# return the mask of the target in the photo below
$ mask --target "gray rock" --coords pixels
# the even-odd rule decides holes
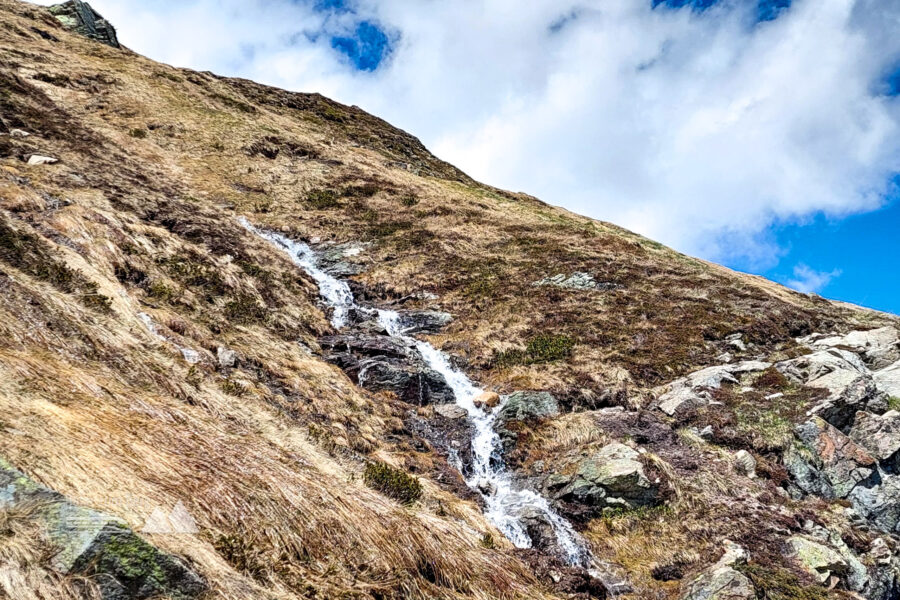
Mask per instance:
[[[770,368],[773,364],[760,361],[746,361],[740,363],[712,366],[692,373],[667,385],[657,389],[658,397],[658,408],[669,416],[679,418],[702,406],[708,405],[711,401],[712,397],[708,390],[719,389],[724,383],[739,384],[737,376],[747,373],[761,371]]]
[[[734,460],[734,464],[739,473],[748,477],[752,478],[756,476],[756,470],[757,460],[747,451],[742,449],[735,453]]]
[[[217,346],[217,360],[219,368],[223,369],[232,368],[237,364],[238,356],[236,352],[223,346]]]
[[[896,361],[900,360],[900,335],[895,327],[889,326],[866,331],[854,331],[844,335],[831,335],[815,334],[797,340],[801,343],[817,348],[841,348],[858,354],[871,369],[878,370],[886,367]]]
[[[757,596],[754,586],[746,576],[729,566],[715,566],[700,575],[689,584],[686,591],[681,600],[755,600]]]
[[[350,260],[362,253],[368,244],[353,242],[338,244],[328,242],[316,248],[318,262],[324,271],[336,277],[347,277],[364,272],[364,266]]]
[[[468,415],[466,410],[458,405],[454,404],[441,404],[434,407],[435,414],[445,418],[454,420],[465,419]]]
[[[863,411],[882,413],[888,409],[888,401],[886,396],[878,390],[874,380],[870,375],[866,374],[858,377],[848,384],[841,392],[826,399],[808,411],[809,416],[818,416],[844,432],[848,432],[852,426],[857,413]]]
[[[552,417],[559,414],[558,404],[554,396],[548,392],[532,391],[520,391],[510,394],[502,405],[497,417],[498,425],[511,421],[522,421]]]
[[[532,283],[533,286],[549,286],[579,290],[610,290],[619,288],[620,286],[616,284],[605,282],[597,282],[591,274],[583,272],[576,272],[571,275],[559,274],[541,279]]]
[[[659,490],[658,483],[650,481],[640,460],[640,454],[630,447],[620,443],[610,443],[589,457],[578,461],[573,468],[567,468],[563,471],[571,471],[571,475],[557,474],[547,479],[546,486],[556,500],[601,508],[622,508],[626,509],[657,504],[659,500]]]
[[[448,313],[437,311],[424,310],[422,311],[401,311],[399,320],[403,333],[409,334],[422,332],[427,333],[437,333],[452,321],[452,316]]]
[[[873,377],[879,390],[889,397],[900,398],[900,361],[890,366],[874,373]]]
[[[49,11],[59,20],[63,27],[105,44],[116,48],[120,47],[114,27],[86,3],[79,0],[70,0],[63,3],[49,7]]]
[[[862,592],[864,597],[870,600],[892,600],[900,596],[900,561],[884,538],[877,538],[872,542],[869,552],[862,557],[865,564],[870,565],[867,578]]]
[[[881,415],[865,412],[857,412],[854,424],[849,434],[851,439],[868,450],[883,466],[894,469],[898,466],[897,461],[900,450],[900,412],[891,410]]]
[[[361,360],[358,364],[358,383],[366,389],[377,391],[384,390],[394,392],[402,400],[411,404],[422,406],[430,404],[443,404],[455,402],[455,395],[443,375],[429,368],[385,357],[374,357]]]
[[[796,482],[804,491],[826,497],[846,498],[860,482],[867,481],[875,472],[877,462],[865,449],[819,417],[815,417],[809,421],[797,427],[795,433],[803,448],[794,447],[785,457],[785,466]]]
[[[32,154],[28,156],[26,161],[28,165],[33,166],[37,166],[58,163],[59,159],[52,157],[41,155],[36,154]]]
[[[44,534],[53,553],[49,564],[62,574],[95,577],[104,600],[142,600],[146,598],[165,596],[177,600],[184,600],[195,597],[205,592],[207,588],[205,581],[178,558],[162,552],[142,539],[121,520],[92,509],[75,505],[60,494],[36,483],[0,457],[0,509],[24,505],[33,506],[31,517]]]
[[[839,577],[845,577],[850,571],[849,565],[842,555],[835,550],[825,545],[801,536],[793,536],[787,540],[787,556],[795,560],[800,566],[814,577],[820,583],[826,583],[833,574]]]
[[[852,503],[855,510],[873,525],[880,530],[891,533],[900,533],[900,476],[892,475],[882,475],[878,483],[870,486],[858,486],[853,489],[848,498]]]
[[[837,398],[845,389],[862,376],[870,375],[863,361],[855,353],[840,349],[828,349],[778,363],[774,366],[791,381],[805,385],[827,389],[831,398]]]

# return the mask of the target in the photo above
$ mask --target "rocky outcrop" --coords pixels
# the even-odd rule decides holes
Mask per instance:
[[[846,560],[838,552],[827,546],[802,536],[792,536],[787,541],[787,555],[794,560],[820,583],[827,583],[833,574],[839,577],[845,576],[849,570],[849,566]]]
[[[869,376],[869,371],[860,358],[854,353],[847,350],[831,348],[778,363],[775,367],[793,382],[811,387],[823,388],[829,391],[829,397],[835,398],[841,395],[845,389],[861,377]]]
[[[576,272],[571,275],[559,274],[541,279],[532,283],[533,286],[550,286],[578,290],[599,290],[604,291],[617,289],[622,286],[614,283],[604,282],[597,282],[591,274],[583,272]]]
[[[858,444],[868,450],[880,463],[882,467],[893,472],[897,471],[900,448],[900,412],[891,410],[881,415],[864,412],[857,413],[853,427],[849,434],[850,438]]]
[[[747,361],[739,363],[714,366],[699,370],[658,389],[658,408],[667,415],[679,418],[702,406],[708,405],[712,400],[711,390],[719,389],[724,383],[738,384],[740,375],[747,373],[762,371],[771,367],[771,363],[756,361]]]
[[[874,373],[873,377],[880,391],[889,397],[896,398],[900,398],[900,361],[890,366]]]
[[[540,419],[559,415],[559,406],[554,396],[548,392],[532,391],[520,391],[509,394],[497,417],[497,421],[499,425],[511,421],[525,421],[535,419]]]
[[[73,504],[62,495],[38,484],[0,457],[0,509],[29,505],[34,507],[31,518],[45,534],[50,546],[50,565],[58,572],[68,575],[81,575],[93,578],[99,586],[103,600],[141,600],[147,598],[165,596],[177,600],[184,600],[195,597],[206,591],[207,586],[203,579],[178,558],[160,551],[141,538],[121,520],[92,509]]]
[[[734,568],[737,565],[746,563],[749,558],[748,551],[729,540],[724,540],[724,555],[711,567],[703,572],[689,583],[686,592],[682,595],[682,600],[752,600],[757,598],[755,588],[747,577]]]
[[[56,17],[65,28],[115,48],[120,47],[114,27],[107,21],[88,4],[79,0],[70,0],[63,3],[49,7],[50,12]]]
[[[599,509],[628,509],[657,504],[660,498],[658,481],[650,481],[639,453],[632,448],[620,443],[612,443],[605,446],[590,456],[567,466],[562,472],[551,476],[545,485],[551,497],[559,501]]]
[[[444,312],[428,310],[421,311],[401,311],[399,314],[399,321],[403,334],[426,333],[437,333],[452,321],[452,315]]]
[[[884,413],[888,408],[888,399],[886,395],[879,391],[872,377],[867,374],[856,378],[837,395],[827,398],[817,405],[810,409],[808,415],[821,417],[829,423],[844,432],[848,432],[852,426],[857,413],[864,411],[875,413]]]
[[[900,336],[896,328],[889,326],[866,331],[854,331],[842,336],[833,334],[815,334],[797,340],[801,343],[814,348],[841,348],[859,355],[868,367],[873,370],[879,370],[886,367],[900,359]]]

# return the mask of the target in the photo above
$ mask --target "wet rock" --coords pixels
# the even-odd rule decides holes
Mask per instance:
[[[805,492],[819,495],[828,498],[846,498],[856,486],[872,477],[875,472],[877,461],[862,447],[819,417],[815,417],[809,421],[797,427],[795,433],[800,443],[793,446],[784,456],[785,466],[799,487]]]
[[[809,416],[818,416],[824,419],[829,423],[844,432],[848,432],[852,426],[857,413],[861,411],[867,411],[875,413],[882,413],[888,409],[888,398],[879,391],[873,378],[868,375],[862,375],[853,380],[836,396],[829,397],[808,411]]]
[[[617,284],[606,282],[597,282],[591,274],[583,272],[576,272],[571,275],[559,274],[541,279],[532,283],[533,286],[549,286],[579,290],[611,290],[620,288],[621,286]]]
[[[107,21],[88,4],[79,0],[70,0],[61,4],[52,6],[48,9],[60,22],[65,28],[115,48],[120,47],[114,27]]]
[[[454,403],[455,395],[443,375],[427,367],[409,364],[399,360],[383,357],[374,357],[362,360],[358,364],[358,384],[367,389],[377,391],[393,391],[402,401],[421,406],[432,404]]]
[[[206,591],[207,587],[203,579],[178,558],[162,552],[144,540],[119,519],[92,509],[76,505],[60,494],[38,484],[0,457],[0,509],[28,505],[33,508],[31,516],[46,536],[52,556],[49,564],[60,573],[95,577],[104,600],[135,600],[163,596],[181,600],[195,597]]]
[[[900,359],[900,335],[895,327],[888,326],[882,328],[865,331],[854,331],[842,336],[838,335],[816,334],[799,339],[799,342],[815,348],[841,348],[858,354],[872,370],[878,370],[886,367]]]
[[[548,392],[530,391],[519,391],[509,395],[499,412],[497,419],[499,424],[511,421],[524,421],[552,417],[559,414],[559,408],[556,398]]]
[[[484,408],[492,409],[499,405],[501,401],[499,394],[492,392],[483,392],[473,400],[475,406],[481,409],[486,409]]]
[[[465,409],[455,404],[441,404],[434,407],[435,414],[448,419],[455,420],[467,418],[468,414]]]
[[[35,154],[30,154],[26,161],[28,165],[32,166],[36,166],[52,164],[59,162],[59,159],[47,156]]]
[[[894,471],[898,465],[898,452],[900,452],[900,412],[891,410],[881,415],[865,412],[858,412],[852,429],[848,436],[861,446],[865,448],[880,462],[882,466]]]
[[[621,443],[612,443],[605,446],[591,456],[563,470],[572,474],[559,473],[549,477],[545,485],[553,498],[568,503],[573,503],[600,508],[622,508],[627,509],[659,503],[659,484],[650,481],[637,451]]]
[[[797,562],[802,568],[808,572],[820,583],[826,583],[832,575],[839,577],[845,577],[849,572],[849,565],[843,556],[833,549],[825,545],[800,536],[793,536],[787,540],[787,556]]]
[[[325,272],[335,277],[342,278],[359,274],[364,271],[364,266],[350,260],[363,253],[367,245],[355,242],[337,244],[329,243],[316,247],[316,253],[319,265]]]
[[[403,333],[407,334],[420,333],[437,333],[452,321],[452,316],[448,313],[437,311],[424,310],[422,311],[403,311],[399,313],[399,323]]]
[[[900,361],[892,365],[873,374],[873,378],[879,390],[887,396],[895,398],[900,398]]]
[[[237,363],[238,357],[236,352],[223,346],[217,346],[217,362],[220,369],[224,369],[233,368]]]
[[[849,386],[862,377],[870,374],[863,362],[855,353],[840,349],[828,349],[778,363],[775,367],[793,382],[814,387],[827,389],[831,398],[837,398]]]
[[[416,353],[410,345],[402,340],[384,335],[348,334],[344,335],[328,336],[319,339],[319,343],[322,348],[329,351],[349,353],[363,357],[386,357],[411,361],[416,359]]]
[[[756,474],[756,470],[757,460],[747,451],[742,449],[735,453],[734,460],[734,464],[738,472],[745,476],[753,478]]]

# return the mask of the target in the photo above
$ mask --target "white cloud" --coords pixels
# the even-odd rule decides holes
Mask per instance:
[[[583,214],[612,221],[688,252],[716,260],[741,259],[748,265],[771,266],[777,252],[764,234],[774,220],[797,220],[821,211],[836,217],[874,209],[883,203],[889,179],[900,163],[900,101],[880,95],[877,82],[900,58],[900,4],[892,0],[799,0],[777,20],[754,25],[752,0],[729,0],[699,15],[687,10],[651,10],[651,0],[540,0],[524,3],[511,0],[360,0],[356,15],[324,16],[298,0],[193,0],[94,0],[95,7],[118,26],[123,43],[158,60],[247,77],[299,91],[316,91],[362,107],[421,137],[436,153],[487,183],[530,193]],[[329,45],[329,36],[314,33],[347,31],[361,17],[374,18],[400,36],[390,60],[374,73],[355,72]]]
[[[793,278],[786,282],[787,286],[803,293],[807,293],[818,292],[822,290],[835,278],[840,276],[842,272],[838,269],[828,272],[815,271],[805,264],[797,264],[793,270]]]

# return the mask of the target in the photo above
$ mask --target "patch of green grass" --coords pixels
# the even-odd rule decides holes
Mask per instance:
[[[527,365],[557,361],[569,357],[575,345],[575,340],[564,334],[539,334],[528,341],[525,350],[515,349],[497,353],[494,358],[495,366],[506,367],[516,365]]]
[[[417,205],[419,202],[419,198],[414,194],[410,193],[403,196],[400,199],[401,204],[406,207],[411,207]]]
[[[340,206],[339,197],[333,190],[315,189],[307,193],[305,200],[311,207],[317,210],[323,210]]]
[[[148,285],[146,287],[146,293],[152,298],[169,303],[174,302],[180,295],[176,289],[160,281],[153,281]]]
[[[251,294],[244,293],[240,293],[227,303],[224,308],[225,314],[229,321],[238,324],[253,324],[264,323],[267,319],[268,315],[268,311],[267,307],[258,303],[256,297]]]
[[[418,479],[385,463],[373,462],[366,465],[363,478],[366,485],[404,504],[412,504],[422,496],[422,486]]]
[[[496,548],[496,544],[493,536],[490,532],[486,532],[481,538],[480,543],[482,547],[488,549],[492,549]]]
[[[348,186],[343,189],[342,194],[344,197],[363,198],[368,198],[374,196],[380,189],[378,185],[372,182],[369,182],[359,185]]]
[[[900,397],[891,396],[888,401],[888,405],[890,410],[895,410],[900,411]]]
[[[408,230],[413,228],[414,224],[409,221],[385,221],[376,223],[370,226],[369,231],[370,235],[379,238],[389,237],[398,232]]]
[[[240,383],[226,378],[220,385],[221,390],[225,393],[237,397],[241,397],[247,393],[246,387]]]
[[[134,138],[141,139],[145,139],[149,133],[144,129],[138,128],[134,128],[129,131],[129,135]]]

